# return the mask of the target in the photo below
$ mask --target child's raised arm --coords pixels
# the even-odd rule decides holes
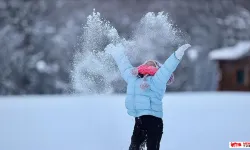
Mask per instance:
[[[168,59],[167,59],[161,67],[152,78],[153,81],[155,85],[156,86],[160,88],[165,88],[167,82],[171,76],[171,74],[175,71],[183,56],[185,52],[191,45],[187,44],[180,46]]]
[[[123,45],[120,43],[115,46],[114,44],[110,44],[105,48],[105,52],[109,54],[111,54],[115,61],[118,67],[123,78],[127,83],[130,77],[134,77],[134,75],[132,75],[132,71],[133,67],[127,57],[125,53],[125,49]]]

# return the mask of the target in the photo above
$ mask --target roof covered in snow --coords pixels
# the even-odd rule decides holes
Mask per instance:
[[[240,42],[234,46],[230,47],[226,47],[219,49],[213,50],[213,51],[209,53],[209,58],[212,60],[235,60],[239,59],[243,57],[249,53],[250,53],[250,41],[242,41],[244,42]]]

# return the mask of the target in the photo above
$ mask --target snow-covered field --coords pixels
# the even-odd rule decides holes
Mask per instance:
[[[74,95],[76,96],[33,96],[11,97],[0,97],[0,150],[127,150],[132,132],[134,119],[127,115],[124,104],[124,95],[107,95],[85,96]],[[225,150],[229,149],[229,141],[250,141],[250,93],[177,93],[175,94],[167,94],[164,99],[164,133],[161,145],[161,150]]]

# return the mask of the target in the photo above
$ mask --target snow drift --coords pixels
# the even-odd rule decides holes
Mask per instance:
[[[0,97],[0,150],[127,150],[129,145],[133,127],[134,119],[127,115],[124,103],[124,95],[107,95],[85,96],[76,95],[72,96],[46,96]],[[167,94],[164,98],[164,132],[161,144],[161,150],[228,150],[230,141],[249,141],[250,137],[250,122],[249,118],[250,110],[250,93],[201,93],[197,94],[191,93],[179,93],[177,94]]]

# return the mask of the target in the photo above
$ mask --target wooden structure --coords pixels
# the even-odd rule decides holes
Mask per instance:
[[[218,69],[220,74],[218,90],[221,91],[250,91],[250,41],[248,42],[241,42],[234,46],[215,50],[211,52],[210,53],[209,55],[210,59],[215,60],[218,62]]]

